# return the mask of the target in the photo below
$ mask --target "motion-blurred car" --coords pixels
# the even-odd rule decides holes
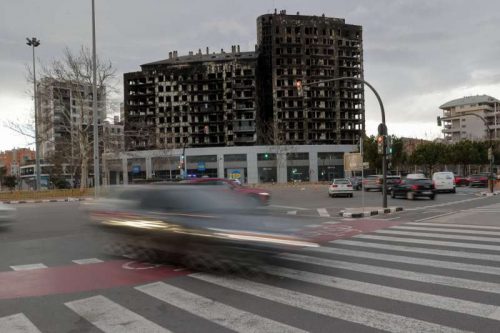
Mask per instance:
[[[351,177],[347,178],[351,183],[353,187],[354,190],[361,190],[362,188],[362,179],[363,178],[355,176],[357,177]]]
[[[455,185],[460,187],[461,186],[467,186],[469,185],[469,181],[467,177],[462,176],[458,175],[454,175],[454,179]]]
[[[420,173],[410,173],[412,174],[407,174],[405,178],[408,179],[423,179],[428,178],[424,175],[426,174]]]
[[[304,222],[287,216],[273,216],[257,202],[243,193],[229,191],[220,185],[158,184],[117,187],[111,189],[105,197],[85,205],[94,226],[98,227],[111,254],[133,257],[139,254],[149,253],[147,260],[151,260],[151,253],[167,257],[169,261],[198,269],[204,269],[213,264],[228,263],[228,266],[253,266],[265,261],[274,254],[304,247],[316,247],[317,245],[289,230],[295,230]]]
[[[196,185],[219,185],[225,186],[237,192],[245,194],[250,196],[255,199],[262,204],[265,205],[269,204],[270,198],[270,193],[264,189],[254,188],[249,187],[241,185],[242,184],[231,179],[217,178],[206,178],[196,178],[183,181],[185,183]]]
[[[14,222],[16,210],[15,208],[0,202],[0,227],[9,225],[13,222]]]
[[[341,196],[353,197],[353,186],[349,180],[344,178],[340,178],[342,179],[334,179],[332,183],[329,187],[328,189],[328,193],[330,197]]]
[[[487,187],[488,185],[488,179],[489,173],[480,173],[478,174],[474,174],[468,177],[468,182],[470,187]]]
[[[383,189],[383,175],[370,175],[372,176],[367,176],[364,181],[364,190],[367,191],[374,190],[378,191],[382,191]],[[386,176],[387,186],[387,190],[390,191],[395,184],[399,184],[401,181],[401,177],[396,175],[388,175]]]
[[[432,200],[436,199],[435,198],[435,190],[433,182],[430,179],[425,178],[421,179],[407,179],[403,181],[399,184],[393,187],[390,193],[392,198],[403,197],[409,200],[413,200],[420,197],[427,197]]]

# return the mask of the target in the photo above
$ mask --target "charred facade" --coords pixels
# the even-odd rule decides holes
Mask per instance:
[[[364,93],[362,84],[349,80],[343,80],[304,87],[303,97],[299,95],[294,85],[298,79],[305,85],[312,82],[345,77],[363,78],[362,26],[346,24],[344,19],[313,16],[287,15],[285,10],[278,13],[263,15],[257,18],[257,37],[259,56],[259,67],[258,76],[260,103],[258,122],[259,138],[262,143],[297,144],[356,144],[364,132],[365,121],[364,112]]]
[[[126,146],[128,150],[168,149],[190,147],[252,145],[257,142],[255,125],[257,105],[256,80],[257,52],[240,52],[240,46],[232,46],[231,52],[209,53],[208,47],[204,53],[200,50],[195,54],[191,52],[186,56],[178,56],[177,51],[170,52],[168,59],[142,65],[140,72],[124,73],[124,81],[125,104],[124,106]]]

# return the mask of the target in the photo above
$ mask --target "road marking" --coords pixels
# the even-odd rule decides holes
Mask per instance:
[[[37,328],[24,314],[20,313],[0,318],[0,332],[17,333],[42,333]]]
[[[322,298],[294,291],[242,279],[218,276],[201,273],[196,273],[189,276],[227,288],[298,308],[327,316],[360,324],[373,328],[393,332],[457,332],[462,331],[456,329],[411,318],[383,312],[349,304]]]
[[[476,198],[472,198],[456,201],[439,204],[424,206],[417,207],[413,208],[406,208],[405,211],[409,211],[422,210],[430,208],[439,207],[449,206],[472,201],[481,200],[488,197],[478,197]]]
[[[9,267],[15,271],[30,270],[38,269],[47,268],[47,266],[41,263],[37,263],[35,264],[19,265],[11,266]]]
[[[423,244],[428,245],[434,245],[463,248],[472,249],[489,250],[500,251],[500,246],[490,245],[476,244],[448,241],[425,240],[413,238],[413,239],[408,238],[404,238],[392,236],[386,236],[371,234],[364,234],[362,235],[357,235],[356,238],[369,239],[374,239],[379,240],[399,242],[406,243]]]
[[[379,221],[387,221],[399,219],[402,217],[398,216],[397,217],[387,218],[370,218],[370,220]]]
[[[483,229],[500,230],[500,227],[493,226],[475,225],[468,225],[448,223],[420,223],[408,222],[410,223],[405,223],[405,225],[431,226],[454,227],[458,227],[466,229]]]
[[[338,224],[343,222],[340,221],[330,221],[326,222],[323,222],[323,224]]]
[[[500,320],[496,316],[500,308],[494,305],[490,305],[448,297],[396,288],[353,280],[340,278],[332,276],[278,267],[267,267],[266,272],[277,276],[281,276],[306,282],[340,289],[398,301],[401,301],[445,310],[497,320]]]
[[[71,261],[77,264],[90,264],[99,263],[103,262],[103,261],[97,258],[90,258],[86,259],[82,259],[74,260]]]
[[[306,332],[299,329],[247,312],[238,309],[210,299],[200,296],[179,288],[161,282],[157,282],[141,286],[135,287],[139,291],[186,311],[213,322],[224,327],[240,332]]]
[[[419,222],[433,219],[437,218],[454,214],[456,214],[459,212],[447,212],[447,213],[436,215],[429,217],[421,219],[415,220],[415,222]]]
[[[394,230],[411,230],[422,231],[437,232],[441,232],[458,233],[472,235],[479,235],[488,236],[486,235],[495,236],[500,236],[500,230],[499,232],[487,231],[467,230],[452,228],[439,228],[419,227],[409,226],[403,225],[392,227],[389,229]]]
[[[385,234],[390,234],[404,236],[427,237],[432,238],[445,239],[460,240],[481,241],[493,243],[500,243],[500,239],[491,238],[487,237],[471,236],[456,235],[438,234],[422,232],[408,232],[396,230],[384,229],[385,230],[375,231],[376,234],[382,233]]]
[[[310,208],[297,207],[291,206],[275,205],[270,205],[267,207],[271,207],[282,208],[296,210],[310,210]]]
[[[358,264],[346,261],[336,260],[317,258],[309,256],[292,254],[284,254],[279,256],[287,260],[309,264],[317,265],[332,268],[336,268],[384,276],[393,278],[404,279],[422,282],[480,291],[497,294],[500,295],[500,284],[496,283],[484,282],[459,278],[403,270],[363,264]]]
[[[291,211],[287,211],[287,214],[292,215],[297,215],[297,210],[293,210]]]
[[[129,310],[101,295],[65,303],[65,305],[101,330],[107,333],[114,333],[157,332],[162,332],[166,333],[170,331],[150,321],[136,313]]]
[[[330,215],[326,209],[324,208],[317,208],[317,210],[318,214],[322,217],[330,217]]]
[[[460,263],[449,261],[428,259],[414,258],[410,259],[406,256],[376,253],[365,251],[352,250],[327,247],[322,247],[313,249],[307,249],[307,252],[317,252],[329,254],[336,254],[362,258],[366,258],[391,262],[403,263],[407,263],[425,266],[473,272],[483,273],[487,274],[500,275],[500,267],[495,267],[471,264]]]
[[[342,239],[341,239],[330,242],[330,243],[335,244],[340,244],[356,246],[356,247],[369,248],[383,249],[413,253],[428,254],[433,255],[454,257],[463,258],[492,261],[500,261],[500,255],[471,253],[460,251],[443,250],[412,247],[403,246],[399,245],[392,245],[375,243],[363,242]]]

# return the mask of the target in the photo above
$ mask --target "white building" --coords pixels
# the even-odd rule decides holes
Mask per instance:
[[[464,139],[475,140],[482,140],[489,139],[489,134],[494,139],[500,139],[500,101],[488,95],[479,95],[475,96],[470,96],[457,99],[448,102],[440,106],[442,113],[444,139],[448,142],[454,143]],[[491,133],[488,132],[483,120],[476,116],[472,116],[469,114],[475,114],[485,119],[488,123]]]

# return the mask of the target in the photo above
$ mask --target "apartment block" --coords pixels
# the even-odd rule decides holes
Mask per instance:
[[[493,97],[486,95],[478,95],[474,96],[468,96],[450,101],[438,107],[442,110],[443,131],[444,139],[448,142],[454,143],[464,139],[475,140],[487,140],[491,137],[493,139],[500,139],[500,101]],[[485,119],[490,130],[489,133],[487,127],[481,117]]]
[[[167,149],[188,147],[233,146],[255,145],[257,139],[256,128],[257,99],[256,84],[257,52],[240,52],[240,46],[233,45],[230,51],[211,52],[207,47],[204,53],[200,48],[197,53],[191,52],[184,56],[179,56],[177,51],[170,52],[167,59],[141,65],[141,71],[124,74],[124,117],[125,143],[128,150]]]
[[[363,134],[365,125],[364,92],[362,83],[347,79],[318,84],[313,82],[347,77],[363,79],[363,69],[362,26],[346,24],[344,19],[321,16],[288,15],[284,10],[276,13],[263,15],[257,18],[257,38],[259,55],[258,88],[260,100],[258,122],[260,142],[266,144],[270,143],[295,144],[355,144]],[[302,97],[294,87],[297,80],[301,81],[305,85]]]

